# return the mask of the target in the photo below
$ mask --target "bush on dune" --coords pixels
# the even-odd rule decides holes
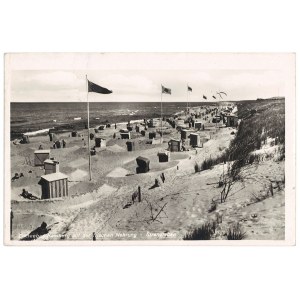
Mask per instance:
[[[183,238],[183,240],[210,240],[215,231],[215,224],[209,222],[204,224],[200,227],[195,229],[191,232],[186,234]]]
[[[246,233],[244,231],[243,232],[239,223],[237,223],[229,228],[227,232],[227,239],[230,240],[241,240],[245,238],[246,237]]]

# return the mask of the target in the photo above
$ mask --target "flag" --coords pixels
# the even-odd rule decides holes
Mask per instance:
[[[215,96],[211,96],[215,99],[217,98]]]
[[[203,99],[207,99],[208,98],[204,95],[203,94]]]
[[[88,92],[93,92],[103,94],[108,94],[112,93],[112,91],[98,85],[88,80]]]
[[[162,87],[162,93],[169,94],[171,95],[171,89],[167,88],[163,86]]]
[[[192,88],[188,86],[188,91],[192,92]]]

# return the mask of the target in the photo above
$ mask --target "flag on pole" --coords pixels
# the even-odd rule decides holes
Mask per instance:
[[[207,99],[208,98],[204,95],[203,94],[203,99]]]
[[[192,92],[192,88],[188,86],[188,91]]]
[[[211,96],[215,99],[217,98],[215,96]]]
[[[162,93],[169,94],[171,95],[171,89],[167,88],[163,86],[162,87]]]
[[[108,94],[112,93],[112,90],[109,90],[94,83],[88,80],[88,92],[93,92],[103,94]]]

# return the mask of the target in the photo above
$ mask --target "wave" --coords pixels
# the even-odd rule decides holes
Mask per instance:
[[[42,134],[48,133],[50,129],[54,129],[53,127],[51,128],[43,129],[31,132],[22,133],[25,135],[30,136],[36,136]]]

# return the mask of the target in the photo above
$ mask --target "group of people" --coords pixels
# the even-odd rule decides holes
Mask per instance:
[[[17,174],[19,173],[14,173],[16,174],[12,177],[12,181],[14,181],[22,177],[24,177],[24,174],[23,173]]]
[[[66,141],[63,139],[61,142],[58,140],[55,141],[53,145],[53,149],[66,148]]]

